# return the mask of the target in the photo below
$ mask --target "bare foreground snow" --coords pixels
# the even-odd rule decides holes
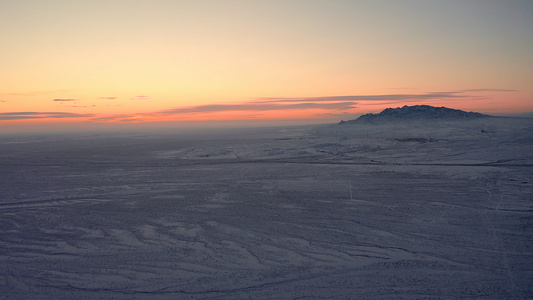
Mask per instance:
[[[23,136],[0,136],[0,299],[296,299],[384,299],[507,298],[514,299],[533,298],[533,120],[500,118],[471,121],[255,129],[208,133]]]

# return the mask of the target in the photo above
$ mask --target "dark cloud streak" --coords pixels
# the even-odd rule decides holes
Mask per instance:
[[[466,90],[441,92],[433,92],[418,94],[392,94],[370,95],[359,95],[337,96],[315,97],[282,98],[271,97],[255,98],[253,102],[258,103],[272,103],[295,102],[307,101],[314,102],[324,102],[347,101],[394,101],[390,103],[399,102],[415,102],[425,100],[454,99],[461,99],[466,98],[473,99],[477,99],[478,96],[467,94],[469,93],[482,92],[516,92],[516,90],[504,89],[470,89]]]
[[[46,119],[51,118],[56,119],[69,118],[92,117],[92,114],[79,114],[75,113],[55,112],[10,112],[8,113],[0,113],[0,121],[5,120],[12,120],[35,119]]]
[[[191,113],[213,112],[226,111],[268,111],[275,110],[298,109],[339,109],[343,110],[348,109],[355,108],[356,102],[346,102],[330,103],[315,103],[309,102],[292,104],[258,103],[253,103],[253,102],[241,104],[229,104],[207,105],[179,108],[169,110],[161,111],[158,113],[168,114]]]
[[[452,92],[448,92],[444,93],[413,94],[398,94],[376,95],[361,95],[341,96],[319,97],[286,98],[257,98],[256,103],[270,103],[293,102],[309,101],[314,102],[324,102],[347,101],[406,101],[410,102],[424,100],[428,100],[448,98],[465,98],[465,95],[456,95]]]
[[[464,90],[456,91],[459,92],[465,93],[468,92],[518,92],[518,90],[510,89],[468,89]]]

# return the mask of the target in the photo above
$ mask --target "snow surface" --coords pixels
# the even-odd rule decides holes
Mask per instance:
[[[0,299],[321,299],[360,299],[533,298],[533,261],[533,121],[529,119],[491,118],[481,120],[437,122],[414,121],[372,125],[343,125],[273,128],[195,133],[0,136]]]

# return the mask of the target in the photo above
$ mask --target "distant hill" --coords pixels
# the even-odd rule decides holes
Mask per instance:
[[[437,107],[426,105],[416,105],[414,106],[404,106],[400,108],[388,108],[377,114],[373,114],[371,113],[363,115],[356,119],[347,121],[342,121],[338,124],[370,123],[378,123],[397,120],[434,120],[438,119],[447,120],[460,120],[484,118],[491,116],[475,112],[467,112],[460,110],[443,107]]]

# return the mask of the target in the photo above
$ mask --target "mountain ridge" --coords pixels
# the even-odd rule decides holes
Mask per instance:
[[[428,105],[418,105],[410,106],[404,105],[406,106],[395,108],[387,108],[379,113],[377,114],[370,113],[361,116],[356,119],[346,121],[342,121],[338,124],[370,123],[375,123],[387,121],[404,120],[466,120],[484,118],[492,116],[474,112],[468,112],[460,110],[443,107],[436,107]]]

